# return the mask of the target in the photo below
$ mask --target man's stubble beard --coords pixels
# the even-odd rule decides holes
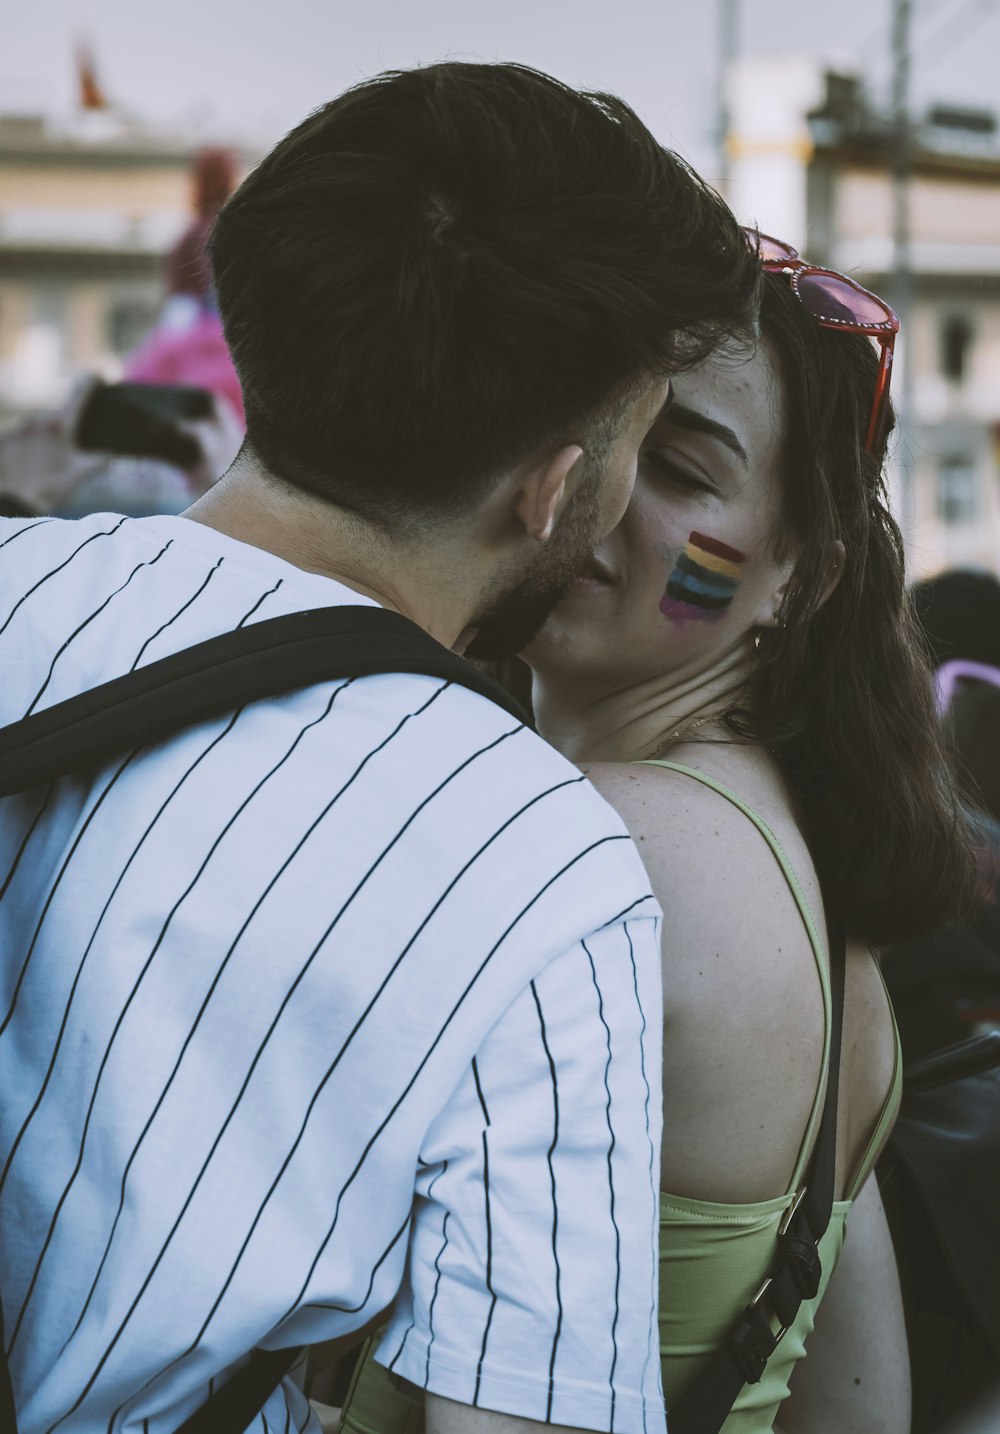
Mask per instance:
[[[513,586],[499,595],[476,621],[476,635],[466,649],[464,656],[478,660],[491,660],[511,656],[523,650],[537,636],[550,614],[564,596],[597,545],[600,510],[599,502],[601,474],[596,466],[585,474],[569,502],[551,540],[528,569],[521,573]]]

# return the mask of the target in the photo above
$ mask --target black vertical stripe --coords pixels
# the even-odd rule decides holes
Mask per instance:
[[[150,635],[143,643],[131,667],[130,672],[137,668],[148,646],[164,631],[182,616],[205,590],[213,577],[225,559],[220,557],[191,597],[165,622]]]
[[[27,830],[0,890],[0,902],[2,902],[14,877],[29,841],[46,809],[54,791],[54,783],[50,783],[31,823]]]
[[[603,998],[597,978],[593,959],[585,941],[581,943],[588,958],[598,1002],[598,1013],[606,1034],[607,1056],[604,1072],[604,1082],[606,1093],[606,1118],[610,1139],[607,1155],[607,1162],[610,1199],[610,1217],[615,1233],[616,1271],[614,1293],[615,1310],[611,1329],[613,1352],[612,1363],[609,1378],[611,1393],[610,1434],[614,1434],[614,1424],[616,1396],[614,1379],[618,1356],[617,1329],[620,1312],[619,1303],[621,1269],[620,1264],[620,1233],[615,1214],[615,1195],[613,1175],[613,1154],[616,1142],[611,1117],[611,1095],[608,1077],[612,1058],[610,1029],[604,1015]]]
[[[492,1229],[489,1172],[489,1156],[487,1130],[490,1125],[490,1118],[481,1083],[476,1060],[474,1056],[471,1063],[476,1088],[486,1127],[482,1130],[484,1199],[486,1236],[485,1282],[487,1291],[490,1296],[490,1304],[484,1329],[476,1377],[472,1407],[478,1407],[483,1364],[485,1360],[489,1334],[497,1300],[497,1296],[492,1283]]]
[[[471,1067],[477,1094],[487,1127],[491,1123],[481,1084],[478,1068],[477,1059],[473,1057],[471,1063]]]
[[[492,1234],[489,1179],[489,1158],[487,1133],[485,1129],[482,1133],[484,1198],[485,1207],[486,1243],[485,1281],[490,1303],[483,1334],[481,1348],[477,1368],[473,1399],[473,1407],[478,1407],[483,1364],[485,1360],[489,1333],[497,1301],[497,1296],[492,1284]]]
[[[49,571],[20,597],[6,619],[0,627],[0,635],[4,632],[21,606],[45,583],[68,566],[79,553],[88,545],[103,536],[109,536],[116,532],[128,519],[123,517],[113,529],[101,531],[92,535],[82,543],[60,564],[55,568]]]
[[[284,1434],[290,1434],[291,1418],[290,1406],[288,1404],[286,1398],[286,1412]]]
[[[645,1091],[644,1107],[646,1135],[649,1146],[649,1175],[653,1214],[653,1250],[649,1329],[648,1334],[649,1343],[642,1373],[643,1429],[647,1429],[645,1388],[649,1361],[654,1344],[656,1307],[657,1303],[657,1265],[659,1249],[659,1221],[658,1192],[654,1175],[655,1151],[650,1124],[650,1109],[651,1091],[645,1066],[645,1040],[647,1024],[639,991],[637,969],[632,939],[625,922],[624,931],[628,944],[629,955],[633,976],[633,984],[641,1021],[640,1042],[640,1068]]]
[[[244,616],[237,625],[237,629],[242,628],[253,614],[259,609],[267,597],[278,591],[278,589],[282,586],[284,579],[279,578],[275,585],[264,593],[260,597],[249,611]]]
[[[433,1319],[441,1278],[441,1261],[447,1249],[448,1243],[447,1229],[450,1212],[446,1207],[442,1225],[442,1243],[434,1262],[436,1274],[434,1288],[428,1311],[428,1340],[425,1367],[425,1387],[429,1386],[431,1353],[434,1340],[434,1328]],[[447,1172],[448,1162],[446,1158],[442,1163],[442,1169],[428,1187],[428,1198],[430,1197],[437,1182]]]
[[[406,1341],[415,1324],[415,1318],[412,1318],[404,1333],[400,1344],[390,1363],[387,1367],[388,1373],[393,1373],[397,1362],[401,1356],[405,1347]]]
[[[556,1066],[547,1039],[547,1033],[543,1014],[535,983],[531,981],[530,986],[539,1020],[542,1044],[549,1067],[553,1093],[554,1120],[553,1137],[547,1152],[553,1210],[551,1242],[555,1271],[555,1287],[557,1311],[556,1325],[551,1346],[548,1377],[548,1392],[545,1422],[551,1422],[554,1387],[554,1371],[563,1317],[563,1308],[561,1296],[561,1268],[558,1255],[557,1239],[558,1235],[558,1206],[554,1156],[559,1136],[559,1098]]]
[[[135,567],[124,582],[117,588],[85,619],[76,628],[58,649],[53,658],[47,675],[41,687],[36,694],[25,714],[30,715],[45,692],[52,678],[57,662],[71,644],[87,626],[105,610],[114,598],[127,588],[136,574],[144,568],[153,566],[171,546],[174,540],[170,539],[152,559],[145,560]]]

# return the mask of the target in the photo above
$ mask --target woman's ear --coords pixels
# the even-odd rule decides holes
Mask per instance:
[[[783,606],[789,585],[800,555],[797,549],[787,553],[776,566],[775,571],[776,582],[770,592],[762,598],[754,618],[754,628],[758,630],[779,627],[783,625],[779,615]]]
[[[778,568],[779,581],[768,597],[763,600],[755,619],[755,628],[762,629],[782,626],[779,615],[800,554],[796,551],[783,559]],[[843,575],[846,559],[846,548],[839,538],[830,544],[824,566],[824,582],[821,593],[812,611],[816,611],[823,606],[836,589]]]

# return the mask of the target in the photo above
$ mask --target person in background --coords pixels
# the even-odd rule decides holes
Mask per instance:
[[[983,571],[948,570],[913,586],[913,604],[934,669],[938,711],[951,762],[975,837],[978,876],[975,899],[949,924],[890,946],[881,953],[882,967],[894,1004],[908,1067],[962,1047],[976,1049],[975,1039],[1000,1031],[1000,580]],[[969,1295],[969,1270],[951,1254],[955,1222],[969,1240],[969,1262],[988,1270],[988,1256],[976,1250],[975,1214],[966,1206],[956,1218],[943,1199],[937,1209],[920,1167],[908,1169],[906,1160],[890,1161],[882,1185],[898,1236],[913,1367],[914,1428],[939,1434],[979,1396],[995,1403],[1000,1380],[996,1346]],[[993,1222],[998,1193],[995,1155],[988,1159],[990,1086],[964,1088],[956,1076],[925,1097],[941,1103],[918,1114],[941,1137],[934,1174],[941,1191],[953,1180],[970,1178],[962,1156],[981,1142],[984,1155],[974,1177],[981,1189],[983,1219]],[[909,1139],[919,1139],[920,1123]]]
[[[97,512],[116,511],[135,516],[178,512],[203,495],[231,464],[243,438],[243,429],[226,400],[211,394],[208,415],[198,419],[163,420],[159,446],[172,454],[173,459],[81,449],[78,439],[85,408],[103,382],[95,373],[79,377],[61,408],[32,414],[0,433],[0,489],[31,512],[74,518]]]
[[[195,218],[169,254],[166,267],[167,300],[157,326],[126,360],[123,377],[130,382],[188,385],[207,389],[228,407],[242,432],[245,425],[242,391],[224,335],[206,247],[215,219],[236,185],[235,157],[226,149],[206,148],[196,155],[193,172]]]
[[[974,819],[978,833],[979,880],[976,904],[959,920],[930,935],[920,935],[885,952],[882,965],[892,993],[907,1058],[917,1059],[974,1035],[1000,1028],[1000,580],[985,572],[951,570],[915,585],[912,600],[935,671],[939,711],[962,795]]]
[[[551,1428],[663,1434],[654,1279],[661,1092],[660,911],[625,827],[574,768],[515,717],[457,682],[395,673],[316,683],[0,803],[0,1090],[0,1264],[6,1345],[24,1434],[174,1431],[249,1369],[249,1354],[350,1337],[392,1305],[380,1359],[424,1394],[430,1434]],[[384,606],[448,647],[500,655],[525,645],[628,503],[640,444],[670,396],[671,377],[753,322],[760,270],[728,208],[614,96],[582,93],[524,66],[447,63],[368,79],[313,113],[268,155],[222,209],[211,242],[221,312],[244,392],[248,437],[234,468],[183,516],[30,520],[0,525],[0,721],[8,723],[208,639],[306,608]],[[260,1399],[254,1430],[315,1432],[318,1420],[290,1375]]]

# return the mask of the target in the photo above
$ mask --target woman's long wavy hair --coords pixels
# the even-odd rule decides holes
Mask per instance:
[[[883,472],[885,450],[868,456],[863,445],[878,369],[871,340],[818,326],[781,275],[767,275],[762,298],[761,327],[786,389],[786,429],[782,453],[783,537],[800,553],[779,614],[782,626],[760,633],[759,665],[741,709],[730,714],[731,728],[762,743],[777,757],[790,783],[830,909],[842,913],[852,933],[880,945],[935,928],[965,909],[973,898],[974,866],[934,709],[929,667],[905,589],[903,539],[890,511]],[[826,601],[832,547],[839,538],[847,552],[839,582]]]

